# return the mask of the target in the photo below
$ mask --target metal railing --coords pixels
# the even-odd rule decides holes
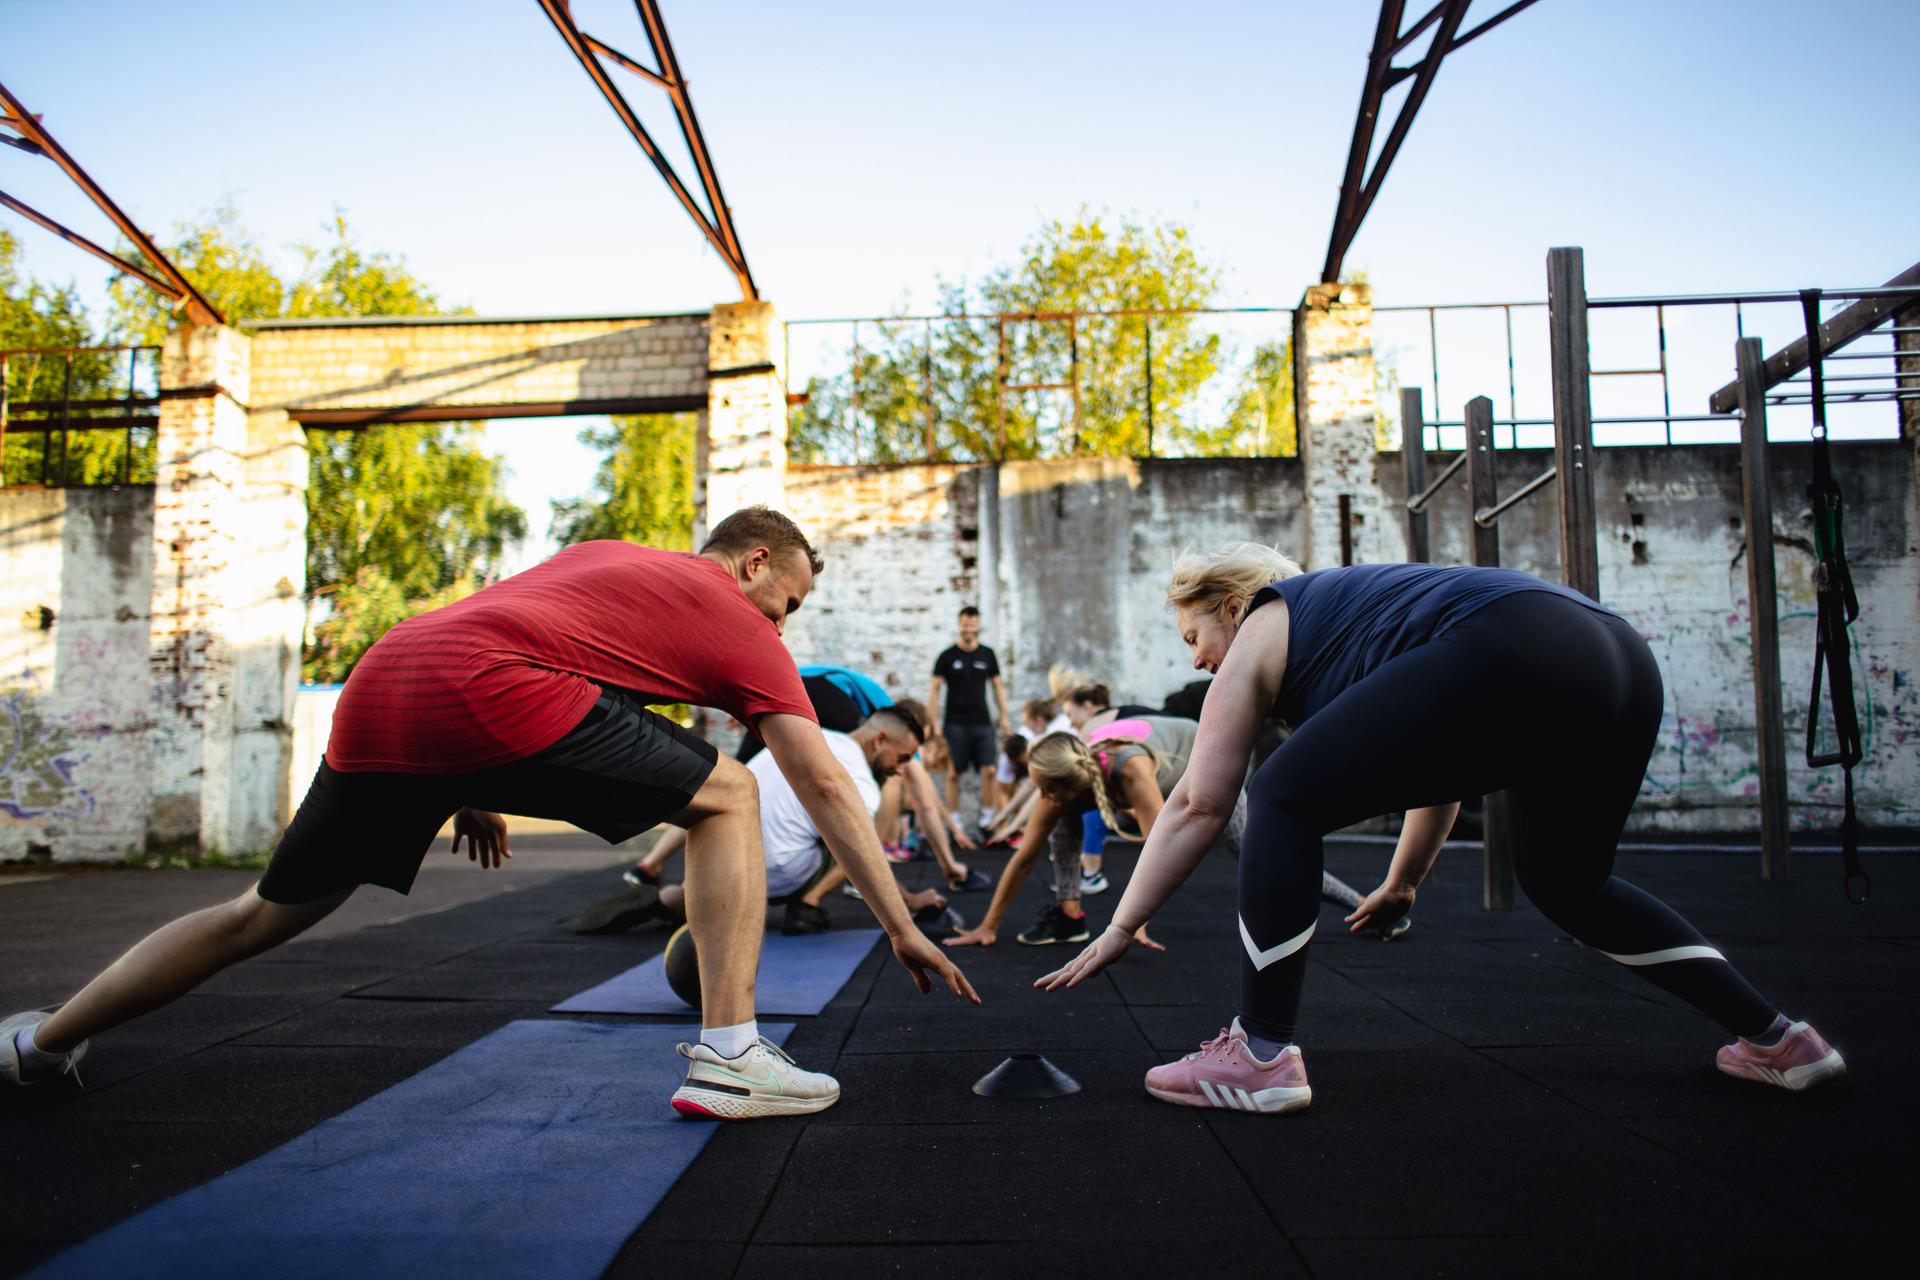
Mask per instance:
[[[964,461],[1090,454],[1146,456],[1293,454],[1296,450],[1291,389],[1291,308],[1132,308],[805,318],[785,322],[792,447],[799,460],[835,462]]]
[[[159,401],[159,346],[81,346],[77,347],[0,349],[0,485],[56,488],[153,483]]]

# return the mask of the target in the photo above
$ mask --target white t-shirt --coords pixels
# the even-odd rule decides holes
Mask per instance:
[[[760,751],[746,766],[759,783],[761,824],[769,898],[783,897],[802,888],[821,866],[822,848],[818,828],[799,800],[796,791],[780,771],[771,751]],[[822,734],[830,750],[846,769],[869,815],[876,813],[880,804],[880,790],[861,745],[847,734],[823,730]]]
[[[1071,720],[1065,712],[1059,712],[1047,725],[1041,736],[1043,737],[1054,732],[1065,732],[1076,736],[1080,736],[1073,726]]]

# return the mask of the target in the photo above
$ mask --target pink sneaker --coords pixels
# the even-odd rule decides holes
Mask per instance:
[[[1815,1029],[1805,1022],[1792,1022],[1774,1046],[1762,1048],[1740,1039],[1717,1050],[1716,1064],[1722,1072],[1735,1077],[1774,1085],[1793,1091],[1805,1091],[1846,1073],[1846,1066],[1840,1054],[1832,1048]]]
[[[1177,1105],[1218,1108],[1275,1115],[1306,1108],[1312,1099],[1300,1048],[1289,1044],[1271,1063],[1261,1063],[1251,1051],[1237,1016],[1232,1026],[1181,1059],[1149,1070],[1145,1078],[1146,1090],[1154,1097]]]

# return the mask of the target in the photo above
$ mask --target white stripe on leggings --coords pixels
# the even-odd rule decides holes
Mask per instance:
[[[1711,959],[1725,961],[1725,956],[1712,946],[1697,945],[1672,948],[1652,952],[1632,955],[1601,952],[1614,961],[1630,966],[1648,966],[1689,959]]]
[[[1254,941],[1243,917],[1238,922],[1244,946],[1256,970],[1261,970],[1303,948],[1312,936],[1317,926],[1317,921],[1309,924],[1305,930],[1291,939],[1266,950],[1261,950]]]

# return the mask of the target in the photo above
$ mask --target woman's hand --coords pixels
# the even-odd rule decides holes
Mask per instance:
[[[896,960],[908,971],[918,990],[924,995],[932,989],[933,982],[928,975],[928,969],[956,996],[977,1006],[981,1003],[979,996],[961,971],[920,931],[913,929],[893,938],[892,945]]]
[[[1133,933],[1133,939],[1135,943],[1150,950],[1164,953],[1167,949],[1164,945],[1153,939],[1147,934],[1147,925],[1143,924]]]
[[[1410,886],[1385,882],[1364,898],[1359,905],[1345,920],[1350,926],[1350,932],[1356,933],[1366,928],[1383,929],[1407,914],[1415,904],[1416,890]]]
[[[1125,954],[1132,941],[1132,935],[1119,926],[1110,925],[1073,960],[1061,968],[1045,975],[1035,981],[1034,986],[1049,991],[1065,987],[1070,988],[1095,975]]]
[[[463,837],[467,842],[470,861],[477,861],[483,869],[498,868],[509,856],[506,821],[499,814],[464,807],[454,814],[454,830],[451,852],[459,853]]]
[[[997,942],[997,930],[984,924],[972,928],[961,931],[943,940],[946,947],[976,946],[991,946]]]

